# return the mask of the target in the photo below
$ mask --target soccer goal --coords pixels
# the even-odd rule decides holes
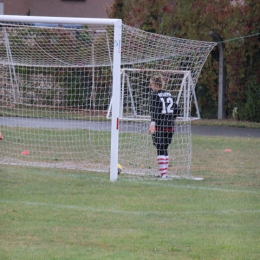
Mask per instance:
[[[1,15],[0,20],[0,74],[0,125],[4,140],[0,142],[0,163],[88,170],[110,173],[110,181],[117,180],[117,164],[121,163],[125,176],[153,176],[157,171],[155,150],[152,146],[151,137],[148,133],[149,121],[149,79],[155,72],[164,75],[166,83],[165,87],[176,97],[181,108],[181,116],[176,120],[175,134],[171,145],[169,175],[180,177],[190,176],[191,156],[191,119],[200,117],[195,92],[195,87],[199,74],[208,55],[215,43],[185,40],[148,33],[125,25],[119,19],[98,19],[21,16],[11,16]]]

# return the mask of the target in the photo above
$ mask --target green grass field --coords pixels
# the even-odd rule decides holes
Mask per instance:
[[[108,174],[67,170],[34,168],[0,165],[0,260],[16,260],[93,259],[142,259],[146,260],[171,259],[226,259],[231,260],[260,259],[260,139],[247,138],[203,137],[193,136],[193,154],[192,175],[202,177],[203,181],[176,179],[166,181],[147,178],[137,178],[121,175],[115,183],[110,182]],[[226,148],[232,149],[230,153],[225,153]]]

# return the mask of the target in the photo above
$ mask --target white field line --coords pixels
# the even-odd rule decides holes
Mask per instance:
[[[235,193],[243,193],[256,194],[260,194],[260,189],[259,191],[253,190],[246,190],[218,188],[209,187],[205,187],[188,185],[178,185],[174,183],[174,179],[167,180],[163,181],[158,179],[150,180],[140,177],[141,178],[135,177],[131,178],[127,177],[125,178],[122,176],[120,181],[129,182],[144,183],[142,184],[157,186],[164,186],[183,189],[193,189],[209,191],[215,191]],[[105,180],[101,180],[98,175],[100,173],[97,173],[97,177],[93,177],[86,174],[75,173],[63,174],[44,171],[39,173],[35,172],[34,174],[45,175],[53,176],[54,177],[61,177],[66,178],[64,177],[72,178],[93,179],[97,180],[98,179],[103,182]],[[109,173],[108,175],[108,180],[109,178]]]
[[[223,210],[209,211],[205,210],[199,211],[191,211],[173,212],[161,211],[163,212],[157,211],[127,211],[121,210],[105,209],[89,207],[70,205],[61,204],[45,203],[40,202],[24,201],[2,200],[0,200],[1,205],[2,204],[20,204],[28,206],[39,207],[47,207],[59,209],[73,210],[91,212],[112,213],[116,214],[135,215],[164,215],[162,216],[169,215],[186,215],[207,214],[211,214],[215,215],[217,214],[221,215],[226,214],[245,214],[260,213],[260,209],[250,210],[244,209],[246,210],[239,210],[233,209]]]
[[[260,191],[248,190],[242,190],[236,189],[238,190],[233,189],[217,188],[210,187],[206,187],[187,185],[177,185],[172,183],[174,183],[174,179],[172,180],[166,181],[162,180],[158,180],[150,181],[144,180],[143,183],[148,185],[163,186],[178,188],[183,189],[193,189],[209,191],[215,191],[228,192],[233,193],[231,192],[245,193],[256,194],[260,194]],[[140,182],[140,179],[136,180],[132,179],[134,180],[125,180],[123,181],[136,182]],[[192,180],[191,181],[192,183]]]

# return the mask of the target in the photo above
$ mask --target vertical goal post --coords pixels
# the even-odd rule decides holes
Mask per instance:
[[[112,113],[111,140],[111,147],[110,180],[112,181],[116,181],[118,176],[118,155],[119,133],[119,123],[120,89],[120,82],[121,76],[120,78],[121,60],[121,45],[122,27],[121,29],[122,24],[121,20],[117,20],[114,26],[114,41],[113,72],[113,76],[112,101],[113,99]]]

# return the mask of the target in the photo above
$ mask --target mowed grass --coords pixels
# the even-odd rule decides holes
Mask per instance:
[[[203,177],[203,181],[176,179],[165,181],[148,178],[130,178],[123,175],[119,177],[117,182],[110,182],[108,174],[67,170],[35,168],[0,165],[0,259],[28,260],[33,259],[74,259],[78,260],[85,259],[182,259],[260,259],[260,139],[243,138],[202,137],[193,136],[193,154],[192,175]],[[227,148],[231,149],[230,153],[224,152]]]

